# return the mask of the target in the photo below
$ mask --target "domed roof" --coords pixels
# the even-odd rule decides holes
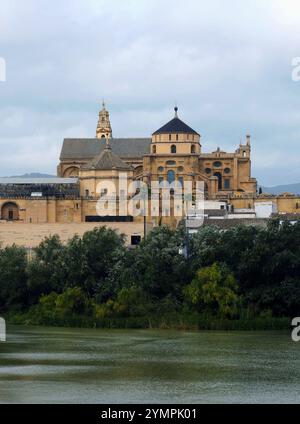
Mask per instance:
[[[183,133],[190,134],[199,135],[198,133],[186,124],[180,119],[179,120],[177,113],[178,109],[179,108],[175,107],[175,117],[159,129],[153,133],[153,135],[164,134],[169,133],[167,134],[178,133]]]

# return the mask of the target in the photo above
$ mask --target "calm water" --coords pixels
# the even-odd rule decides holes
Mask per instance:
[[[145,403],[175,402],[182,403],[196,403],[293,402],[300,403],[300,344],[292,342],[289,334],[277,332],[257,333],[194,332],[115,330],[91,330],[13,327],[8,329],[8,341],[0,344],[0,402],[5,403],[21,402],[32,403],[128,403],[132,402]]]

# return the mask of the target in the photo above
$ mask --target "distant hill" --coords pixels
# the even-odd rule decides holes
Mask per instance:
[[[276,195],[287,192],[289,193],[296,194],[300,195],[300,183],[294,183],[296,184],[277,185],[279,186],[269,187],[265,187],[261,186],[263,194],[264,193],[274,194]]]
[[[34,173],[27,173],[22,175],[12,176],[10,177],[13,178],[54,178],[57,176],[49,174],[38,173],[32,172]]]

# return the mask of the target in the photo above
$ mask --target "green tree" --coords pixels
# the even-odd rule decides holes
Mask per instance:
[[[57,298],[55,302],[56,310],[58,314],[63,316],[76,315],[85,315],[83,314],[89,315],[90,311],[90,303],[86,296],[83,292],[81,288],[77,287],[68,288],[61,294]]]
[[[35,310],[36,315],[46,320],[49,319],[64,318],[73,316],[84,315],[90,315],[92,312],[92,306],[89,300],[83,292],[81,288],[77,287],[68,288],[63,291],[63,293],[59,294],[55,292],[51,292],[50,294],[41,296],[38,304]]]
[[[26,284],[27,278],[27,255],[25,249],[14,245],[0,250],[0,305],[1,311],[5,311],[15,309],[23,309],[27,306],[28,300],[28,293]]]
[[[128,288],[124,288],[119,291],[114,307],[114,311],[118,314],[122,316],[130,316],[134,317],[146,315],[149,312],[150,306],[149,300],[148,300],[146,295],[141,288],[132,286]]]
[[[187,302],[194,306],[199,312],[207,311],[213,314],[219,315],[222,317],[232,317],[237,313],[237,309],[239,298],[237,293],[238,289],[238,286],[234,277],[226,266],[215,263],[213,265],[204,268],[197,271],[196,275],[191,284],[184,288],[184,294]]]
[[[64,262],[65,249],[58,235],[54,235],[46,238],[38,247],[34,249],[34,257],[28,266],[28,286],[32,303],[36,303],[41,295],[46,295],[54,291],[58,293],[63,292],[66,275],[66,269]]]
[[[182,245],[182,233],[164,226],[156,228],[150,232],[145,240],[133,251],[126,257],[126,265],[120,276],[120,287],[126,287],[134,285],[138,286],[149,296],[155,299],[161,299],[167,296],[171,293],[176,297],[182,298],[182,288],[188,281],[188,275],[189,275],[187,263],[185,259],[179,252]]]
[[[116,282],[112,276],[118,267],[122,267],[122,261],[126,251],[125,242],[125,235],[119,234],[114,230],[105,227],[101,227],[85,233],[82,238],[76,236],[71,239],[66,247],[66,253],[64,258],[64,262],[67,269],[66,282],[66,287],[78,286],[82,287],[87,294],[92,297],[96,296],[101,301],[105,301],[113,294],[114,290],[113,286]]]

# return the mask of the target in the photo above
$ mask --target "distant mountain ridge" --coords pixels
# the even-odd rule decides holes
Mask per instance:
[[[272,187],[267,187],[261,186],[262,192],[265,193],[278,195],[284,193],[291,193],[296,195],[300,195],[300,183],[296,183],[292,184],[280,185]]]
[[[32,172],[34,173],[27,173],[22,175],[12,176],[9,178],[53,178],[57,177],[55,175],[40,173],[36,172]]]

